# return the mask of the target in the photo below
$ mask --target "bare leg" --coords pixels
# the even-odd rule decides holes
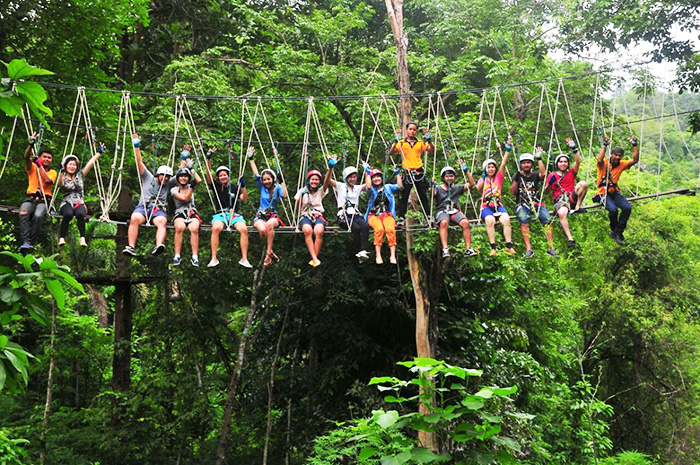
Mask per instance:
[[[441,243],[442,248],[444,249],[448,248],[448,235],[449,221],[445,220],[444,220],[439,223],[439,235]]]
[[[561,207],[557,213],[560,219],[560,223],[565,234],[569,240],[574,240],[571,234],[567,216],[568,212],[568,207]]]
[[[220,241],[220,234],[224,227],[224,223],[221,221],[215,221],[212,225],[211,238],[210,243],[211,241],[211,260],[216,261],[217,259],[218,249]]]
[[[382,246],[380,245],[375,245],[375,260],[377,264],[384,264],[381,253]]]
[[[153,224],[157,227],[156,234],[156,244],[164,244],[165,242],[167,231],[167,218],[160,216],[153,219]]]
[[[199,230],[200,224],[199,220],[193,219],[188,226],[190,233],[191,239],[190,239],[192,255],[198,255],[199,237]]]
[[[575,206],[575,210],[579,209],[585,197],[587,192],[588,184],[586,181],[580,181],[575,187],[575,192],[577,196],[577,201]]]
[[[233,227],[239,232],[240,236],[241,259],[244,261],[248,261],[248,242],[249,244],[248,235],[248,228],[244,222],[237,222]]]
[[[275,235],[275,229],[279,224],[278,219],[271,219],[266,222],[267,251],[267,254],[272,254],[272,247]]]
[[[504,237],[507,243],[512,242],[512,233],[509,214],[504,213],[500,216],[499,220],[503,227],[503,231]]]
[[[550,250],[554,248],[553,239],[553,229],[551,224],[545,224],[547,225],[543,225],[544,232],[548,243],[548,249]]]
[[[304,224],[302,227],[302,231],[304,235],[304,240],[311,257],[312,261],[316,261],[317,259],[316,251],[313,240],[313,230],[312,226],[308,224]]]
[[[469,222],[467,219],[462,219],[459,224],[462,228],[462,233],[465,244],[467,249],[471,248],[472,244],[471,233]]]
[[[133,248],[135,248],[139,232],[139,225],[146,223],[146,218],[142,214],[138,213],[133,213],[130,220],[128,230],[128,244]]]
[[[487,235],[490,244],[494,244],[496,242],[495,237],[495,217],[492,215],[490,215],[485,218],[485,220]]]
[[[530,224],[528,223],[521,223],[520,226],[521,232],[526,248],[526,250],[532,250],[531,242],[530,237]],[[504,236],[505,234],[505,225],[504,227]],[[508,241],[509,243],[509,241],[506,237],[506,241]]]
[[[174,222],[174,227],[175,231],[174,236],[174,255],[181,255],[181,251],[183,239],[183,234],[186,227],[185,220],[181,218],[177,218]]]

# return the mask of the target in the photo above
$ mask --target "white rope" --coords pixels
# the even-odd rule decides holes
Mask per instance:
[[[588,154],[586,160],[586,165],[587,169],[586,176],[586,180],[587,184],[590,184],[590,179],[591,165],[594,163],[591,163],[591,159],[595,159],[595,155],[593,151],[593,144],[594,136],[597,105],[598,99],[598,95],[600,87],[600,75],[598,72],[597,76],[594,95],[593,109],[592,111],[590,136],[589,141]]]

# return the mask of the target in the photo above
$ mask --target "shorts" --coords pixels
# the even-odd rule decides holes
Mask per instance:
[[[257,213],[253,220],[253,224],[254,224],[259,221],[267,222],[267,221],[271,219],[275,219],[279,222],[279,226],[285,227],[285,224],[279,216],[278,214],[274,213],[267,213],[263,211]]]
[[[489,216],[495,216],[494,212],[492,208],[487,206],[487,207],[482,208],[480,216],[482,220]],[[508,214],[508,212],[504,206],[500,205],[497,208],[497,212],[500,214]]]
[[[436,217],[436,223],[438,224],[444,221],[447,221],[451,224],[458,225],[463,219],[467,219],[463,212],[459,211],[455,213],[451,214],[444,210],[437,212]]]
[[[188,224],[194,220],[198,220],[201,225],[202,221],[201,218],[196,211],[197,210],[191,210],[188,215],[187,212],[177,212],[173,217],[173,222],[174,224],[175,220],[179,218],[184,219],[185,223]]]
[[[232,219],[231,216],[231,212],[222,212],[214,214],[212,218],[211,223],[213,224],[218,221],[226,224],[227,225],[234,225],[239,222],[246,224],[245,220],[242,216],[238,214],[234,214]]]
[[[149,207],[147,212],[146,208],[142,204],[138,204],[132,213],[138,213],[144,216],[147,220],[147,224],[152,223],[152,220],[158,217],[163,217],[167,219],[167,214],[165,210],[156,206]]]
[[[541,224],[546,225],[551,223],[551,220],[549,212],[546,206],[542,204],[535,204],[535,210],[539,210],[539,212],[535,211],[533,213],[531,205],[519,205],[516,209],[516,215],[521,225],[522,224],[529,224],[533,215],[537,215]]]
[[[322,215],[318,215],[312,218],[305,216],[302,217],[299,222],[299,228],[305,225],[310,225],[313,227],[320,224],[324,226],[324,230],[327,223],[325,219],[324,219]]]
[[[570,201],[568,196],[561,194],[556,200],[554,206],[554,213],[558,213],[559,209],[563,207],[567,207],[571,211],[575,205],[578,197],[575,193],[570,194]]]

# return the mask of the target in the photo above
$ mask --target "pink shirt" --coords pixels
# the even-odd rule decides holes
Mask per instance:
[[[503,172],[500,169],[496,174],[493,180],[489,177],[479,179],[477,183],[477,188],[483,185],[482,197],[484,201],[481,206],[481,209],[489,205],[489,198],[491,202],[495,199],[500,200],[504,176]]]

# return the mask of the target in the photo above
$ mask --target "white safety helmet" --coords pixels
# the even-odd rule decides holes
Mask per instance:
[[[451,172],[452,172],[452,174],[456,175],[456,171],[453,167],[449,166],[446,166],[442,168],[440,174],[440,178],[443,179],[445,174]]]
[[[216,169],[215,173],[218,177],[219,172],[224,171],[226,171],[228,175],[230,172],[229,168],[223,165],[221,165]]]
[[[557,166],[559,161],[561,158],[565,158],[568,161],[570,161],[569,157],[565,154],[561,153],[563,154],[556,155],[558,156],[555,159],[555,166]]]
[[[535,159],[533,154],[529,153],[524,153],[520,155],[519,159],[519,163],[521,163],[524,161],[529,161],[533,163]]]
[[[359,173],[358,172],[358,170],[353,166],[349,166],[344,169],[342,175],[343,173],[343,179],[346,180],[350,175]]]
[[[163,175],[172,177],[173,173],[171,167],[164,165],[162,165],[158,167],[156,174],[156,176]]]
[[[77,156],[73,154],[67,154],[63,159],[61,163],[65,170],[65,168],[67,164],[70,160],[74,160],[78,166],[79,164],[80,166],[80,162]]]
[[[497,167],[498,167],[498,163],[493,159],[492,158],[488,158],[483,162],[482,167],[483,171],[486,171],[488,167],[489,164],[493,164]]]
[[[275,182],[276,182],[276,174],[272,169],[266,168],[265,170],[264,168],[260,174],[261,177],[267,173],[268,174],[272,177],[272,181]]]

